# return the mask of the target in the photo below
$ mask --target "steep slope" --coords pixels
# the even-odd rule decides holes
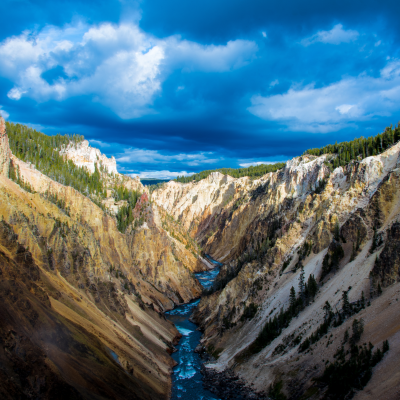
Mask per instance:
[[[194,317],[204,330],[203,345],[219,359],[208,366],[209,370],[221,371],[230,368],[258,391],[266,391],[274,382],[289,398],[319,398],[332,394],[326,379],[318,385],[312,379],[322,377],[326,362],[334,360],[334,355],[341,346],[346,328],[351,330],[354,320],[363,318],[365,326],[361,341],[381,347],[384,340],[389,340],[390,350],[364,390],[358,393],[358,398],[371,398],[378,393],[385,393],[386,398],[394,398],[400,386],[400,378],[393,367],[400,351],[400,330],[398,308],[399,283],[397,225],[400,220],[399,187],[399,164],[400,143],[379,155],[355,161],[331,171],[329,161],[334,155],[313,156],[307,155],[290,160],[283,169],[256,180],[245,178],[236,179],[215,175],[197,183],[182,184],[170,182],[153,194],[153,199],[182,221],[209,254],[226,264],[220,272],[218,291],[203,298]],[[304,294],[298,286],[303,267],[306,284],[312,274],[318,282],[316,294]],[[315,333],[328,317],[324,310],[327,300],[334,311],[322,339]],[[347,294],[352,307],[343,306],[343,292]],[[294,306],[290,305],[290,287],[295,288]],[[313,344],[308,349],[303,343],[314,334]],[[268,325],[276,316],[279,327]],[[369,300],[372,306],[364,308]],[[381,289],[388,286],[380,297]],[[384,324],[385,330],[378,329]]]
[[[25,163],[10,154],[6,132],[2,129],[0,153],[3,172],[0,176],[0,232],[1,304],[3,325],[0,330],[0,339],[4,345],[1,350],[0,387],[4,398],[54,398],[54,392],[62,391],[66,398],[133,398],[154,399],[167,398],[171,386],[170,375],[174,361],[169,357],[179,333],[159,312],[199,296],[202,288],[186,265],[175,257],[170,245],[175,241],[157,222],[157,207],[152,205],[144,194],[136,206],[135,222],[126,235],[118,231],[115,218],[106,213],[88,198],[74,189],[55,182],[41,173],[31,164]],[[9,165],[18,173],[21,186],[10,180],[7,176]],[[187,264],[197,260],[189,250],[182,248],[180,258],[188,257]],[[146,276],[149,267],[154,273]]]
[[[147,229],[148,225],[144,218],[137,218],[138,226],[128,235],[121,234],[116,227],[115,219],[105,213],[86,197],[70,187],[66,187],[48,178],[29,165],[12,156],[12,165],[18,168],[21,179],[29,183],[38,202],[47,197],[55,200],[65,211],[59,229],[65,236],[61,241],[59,235],[54,235],[54,240],[58,243],[48,243],[48,247],[54,248],[61,245],[60,254],[70,253],[69,249],[74,249],[75,243],[64,245],[65,241],[73,240],[74,236],[69,233],[77,231],[79,238],[81,232],[85,230],[85,238],[91,237],[94,243],[94,248],[90,250],[88,257],[92,265],[90,269],[92,274],[91,284],[97,274],[109,278],[110,270],[114,271],[119,270],[128,281],[132,279],[135,286],[135,279],[143,280],[135,262],[139,253],[145,264],[158,264],[163,251],[168,257],[167,270],[171,276],[167,276],[159,270],[160,280],[168,281],[173,275],[174,279],[171,292],[162,293],[161,289],[147,283],[137,285],[140,286],[139,292],[148,303],[152,303],[151,297],[156,298],[164,308],[169,309],[173,307],[174,301],[179,303],[175,293],[179,293],[181,298],[187,301],[200,294],[200,287],[198,283],[183,266],[178,265],[172,255],[168,240],[152,249],[158,253],[154,258],[151,252],[148,258],[141,253],[140,243],[152,246],[152,242],[142,232]],[[23,229],[20,221],[15,228],[21,239],[26,237],[26,244],[30,246],[32,252],[38,247],[37,241],[32,240],[33,235],[29,235],[29,231]],[[63,255],[60,260],[60,267],[69,273],[74,261],[69,255]],[[20,210],[19,205],[15,205],[15,210],[8,208],[4,211],[4,216],[9,218]],[[152,225],[155,236],[167,237],[166,233],[155,225]],[[152,220],[153,208],[147,201],[148,207],[145,217]],[[133,242],[135,242],[138,247],[133,246]],[[54,211],[59,207],[54,206]],[[122,287],[126,282],[121,282]]]
[[[4,119],[0,116],[0,174],[3,175],[8,176],[9,174],[9,168],[10,150],[9,146],[8,137],[6,133],[5,123]]]

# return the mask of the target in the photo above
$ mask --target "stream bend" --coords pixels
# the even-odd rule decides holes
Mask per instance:
[[[195,300],[195,301],[179,306],[172,310],[165,313],[167,319],[171,321],[182,335],[180,342],[176,347],[177,351],[171,355],[178,364],[174,369],[172,377],[172,393],[171,400],[181,399],[200,400],[221,400],[203,387],[201,369],[203,363],[199,355],[194,351],[198,344],[202,335],[197,329],[197,325],[188,320],[199,303],[200,299]],[[210,288],[219,272],[219,268],[222,264],[214,260],[209,256],[206,257],[216,266],[213,270],[197,273],[196,277],[205,289]]]

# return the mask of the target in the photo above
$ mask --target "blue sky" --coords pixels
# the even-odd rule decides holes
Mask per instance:
[[[186,0],[96,1],[34,1],[3,0],[0,5],[0,112],[11,121],[28,124],[47,133],[80,133],[107,155],[116,155],[120,172],[156,178],[167,178],[213,168],[246,166],[257,163],[283,161],[302,153],[305,149],[356,137],[373,135],[400,121],[400,23],[400,1],[311,1],[285,0],[280,2],[243,0],[190,2]]]

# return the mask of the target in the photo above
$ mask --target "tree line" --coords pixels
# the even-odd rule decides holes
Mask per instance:
[[[72,187],[84,195],[89,197],[94,203],[104,209],[101,201],[107,197],[106,189],[112,187],[115,200],[126,200],[128,204],[119,210],[116,217],[119,230],[123,233],[133,220],[132,212],[140,195],[137,191],[127,189],[115,178],[111,184],[105,168],[95,165],[95,170],[92,174],[86,167],[78,167],[71,160],[67,160],[59,153],[62,147],[71,143],[80,144],[85,138],[81,135],[59,135],[49,136],[25,125],[6,122],[6,127],[11,151],[20,160],[33,164],[36,169],[53,180],[66,186]],[[10,178],[27,190],[32,191],[29,182],[24,182],[21,178],[18,170],[10,168]]]
[[[41,172],[53,180],[58,182],[66,186],[70,186],[87,196],[94,195],[101,197],[105,197],[105,183],[101,176],[100,172],[96,165],[94,174],[85,168],[76,166],[71,160],[66,160],[59,152],[62,147],[67,145],[71,142],[78,144],[84,140],[84,137],[80,135],[61,135],[49,136],[24,125],[6,122],[6,126],[10,147],[12,152],[15,156],[23,161],[31,163]]]
[[[234,178],[238,178],[247,176],[253,178],[260,177],[270,172],[275,172],[280,169],[284,167],[285,163],[277,163],[273,164],[263,164],[255,166],[251,166],[247,168],[223,168],[212,170],[206,170],[195,174],[190,176],[178,176],[175,181],[183,183],[188,183],[193,181],[197,182],[208,177],[211,173],[215,172],[219,172],[225,175],[228,175]]]
[[[319,156],[327,154],[335,154],[338,156],[327,161],[328,167],[333,168],[347,165],[350,161],[363,159],[369,156],[377,155],[383,152],[400,140],[400,121],[396,127],[391,126],[386,128],[384,132],[367,138],[362,137],[356,138],[352,141],[329,144],[320,148],[314,148],[306,150],[302,155],[312,155]],[[213,172],[219,172],[225,175],[230,175],[231,177],[238,178],[246,176],[254,178],[260,177],[270,172],[275,172],[284,167],[285,163],[277,163],[273,164],[263,164],[256,166],[251,166],[247,168],[223,168],[203,171],[190,176],[179,176],[174,180],[182,183],[197,182],[208,177]]]
[[[338,156],[333,159],[330,162],[334,168],[347,165],[350,161],[355,160],[363,159],[367,157],[377,155],[383,152],[400,140],[400,122],[394,129],[393,126],[387,127],[384,132],[367,138],[361,137],[348,142],[342,142],[328,145],[321,148],[315,148],[307,150],[302,154],[304,155],[308,154],[311,155],[320,156],[326,154],[335,154]]]

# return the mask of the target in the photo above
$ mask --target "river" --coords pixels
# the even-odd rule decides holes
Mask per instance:
[[[187,400],[221,400],[203,387],[201,369],[202,361],[199,355],[194,351],[199,342],[202,335],[195,324],[189,321],[189,318],[201,299],[192,302],[179,306],[165,314],[167,319],[174,323],[180,333],[183,335],[178,345],[176,347],[177,351],[171,355],[178,364],[174,369],[172,377],[173,386],[172,387],[172,400],[180,399]],[[208,256],[209,260],[217,266],[213,270],[195,274],[197,278],[204,288],[211,287],[219,271],[219,266],[222,265]]]

